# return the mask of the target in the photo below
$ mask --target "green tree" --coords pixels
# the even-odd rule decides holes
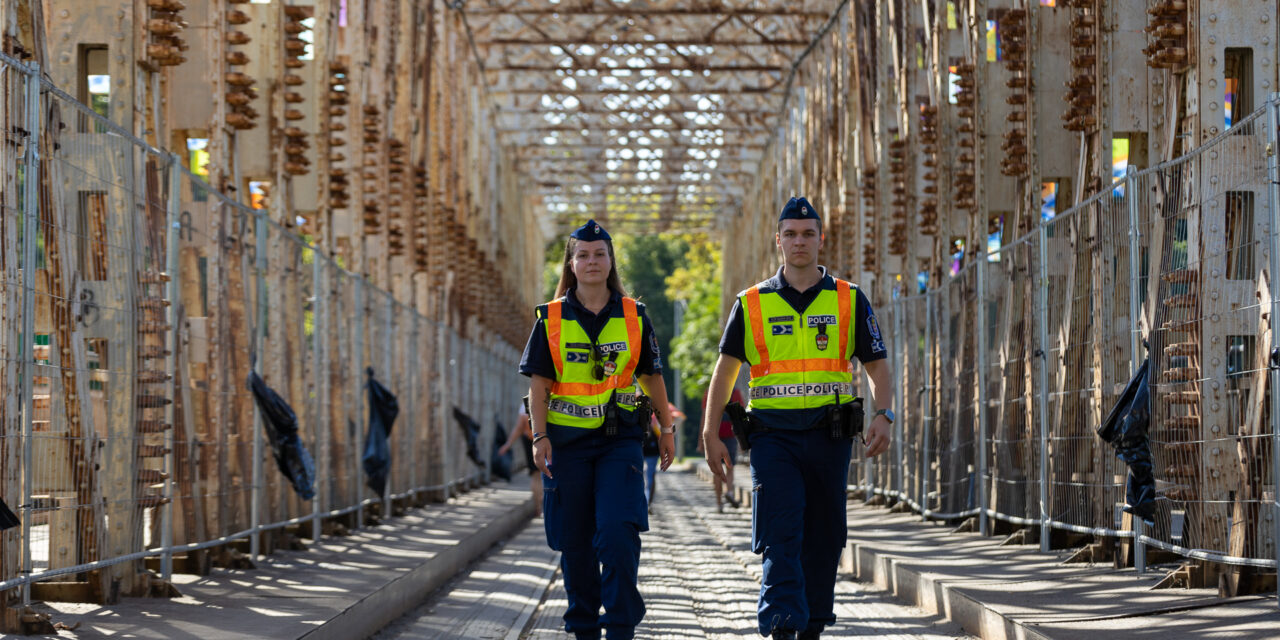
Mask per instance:
[[[667,296],[673,299],[683,300],[687,305],[680,335],[673,340],[669,362],[679,371],[683,393],[687,399],[698,400],[705,393],[718,353],[718,345],[721,334],[720,319],[721,285],[721,248],[703,233],[688,238],[688,248],[681,265],[666,278]]]

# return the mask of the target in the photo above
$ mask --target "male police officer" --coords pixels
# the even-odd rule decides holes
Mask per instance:
[[[860,403],[853,403],[853,357],[861,361],[869,376],[876,407],[887,407],[892,394],[891,374],[879,328],[867,299],[850,283],[834,278],[816,261],[823,242],[820,218],[807,200],[793,197],[781,211],[775,240],[785,262],[775,276],[739,294],[720,344],[720,355],[711,380],[702,433],[706,456],[712,471],[723,479],[733,470],[718,434],[720,408],[726,405],[742,362],[750,363],[751,474],[755,493],[753,520],[753,551],[763,556],[763,578],[758,607],[759,633],[778,639],[816,639],[827,625],[834,623],[834,587],[839,557],[846,538],[846,485],[854,432],[860,424]],[[863,438],[867,456],[875,456],[889,448],[892,412],[883,408],[876,413]]]

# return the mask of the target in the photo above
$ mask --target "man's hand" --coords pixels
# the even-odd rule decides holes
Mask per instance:
[[[549,478],[554,478],[549,469],[552,458],[552,446],[549,438],[543,437],[533,444],[534,456],[534,461],[539,470]]]
[[[877,415],[873,419],[869,428],[864,435],[863,440],[865,447],[865,456],[869,458],[874,457],[886,451],[889,447],[891,439],[891,424],[885,416]]]
[[[717,434],[704,432],[702,440],[707,462],[713,474],[723,482],[729,482],[732,475],[733,466],[729,459],[728,450]]]
[[[666,471],[674,461],[675,453],[675,438],[674,433],[665,433],[660,435],[659,441],[660,459],[661,462],[660,466],[661,470]]]
[[[505,455],[511,448],[511,442],[504,443],[499,449],[497,454],[501,455]]]

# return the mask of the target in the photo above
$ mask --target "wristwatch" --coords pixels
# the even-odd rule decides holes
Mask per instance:
[[[895,415],[891,410],[887,409],[881,409],[876,412],[875,416],[884,416],[892,424],[895,420]]]
[[[670,425],[672,426],[664,427],[660,426],[660,434],[675,434],[675,429],[674,425]]]

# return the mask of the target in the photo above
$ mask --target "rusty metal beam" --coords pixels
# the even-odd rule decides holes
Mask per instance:
[[[769,128],[760,126],[722,125],[704,125],[688,126],[677,124],[670,125],[642,124],[619,125],[607,123],[592,123],[605,131],[682,131],[686,130],[695,132],[710,131],[750,131],[764,133],[770,133]],[[589,126],[585,124],[540,124],[532,124],[516,128],[500,128],[496,130],[502,134],[535,131],[579,131]]]
[[[562,96],[597,95],[710,95],[735,93],[764,94],[777,91],[778,85],[767,87],[752,86],[736,88],[661,89],[647,89],[643,90],[622,88],[567,90],[562,87],[534,88],[494,88],[489,92],[493,95],[497,96],[508,95],[539,95]]]
[[[701,64],[693,62],[684,64],[653,63],[643,66],[611,66],[600,64],[567,67],[551,64],[536,65],[532,64],[507,64],[499,66],[488,66],[485,72],[492,73],[514,72],[523,73],[561,73],[571,78],[572,73],[582,71],[594,71],[608,73],[623,71],[638,75],[641,71],[667,72],[674,71],[686,71],[720,73],[785,73],[789,71],[790,65],[779,66],[756,63],[738,65],[722,64]]]
[[[794,47],[803,48],[809,46],[810,40],[795,39],[729,40],[722,41],[697,39],[632,40],[616,40],[597,36],[598,37],[577,39],[569,38],[497,38],[476,41],[477,47],[544,46],[554,46],[562,48],[580,46],[602,46],[628,45],[677,47],[704,46],[737,47],[744,46]]]
[[[791,8],[782,5],[773,7],[751,8],[725,8],[709,3],[704,5],[687,7],[673,7],[639,8],[615,6],[588,6],[564,7],[557,5],[538,7],[503,8],[499,7],[468,8],[464,11],[471,15],[502,15],[525,16],[550,15],[565,16],[611,16],[634,17],[683,16],[769,17],[826,18],[830,13]]]

